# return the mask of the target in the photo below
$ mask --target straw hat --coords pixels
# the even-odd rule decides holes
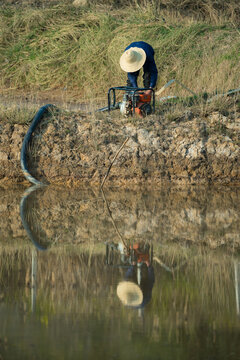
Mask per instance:
[[[133,282],[127,281],[123,281],[118,284],[117,289],[117,294],[123,305],[130,306],[138,306],[142,303],[143,299],[143,295],[142,291],[138,285]]]
[[[146,58],[146,54],[144,50],[140,48],[136,47],[131,47],[122,54],[120,58],[120,65],[123,71],[124,70],[126,72],[133,72],[137,71],[144,65]]]

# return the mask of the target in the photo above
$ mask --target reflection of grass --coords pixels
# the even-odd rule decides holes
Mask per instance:
[[[154,255],[156,256],[169,267],[173,269],[173,276],[167,272],[155,261],[154,266],[164,279],[171,278],[173,282],[182,289],[186,290],[192,288],[193,292],[201,289],[201,295],[203,300],[208,293],[220,292],[221,288],[224,292],[232,277],[231,258],[223,254],[212,252],[207,248],[195,247],[186,249],[179,245],[171,245],[159,248],[158,250],[156,245]],[[96,245],[88,244],[61,246],[53,247],[45,252],[38,252],[39,289],[53,284],[56,291],[61,291],[69,290],[69,285],[77,282],[83,289],[86,285],[89,289],[97,284],[101,284],[104,277],[103,269],[105,269],[104,263],[105,255],[105,245],[100,243]],[[16,270],[22,268],[23,273],[30,269],[33,245],[28,245],[0,248],[1,266],[1,283],[4,283],[3,273],[8,268],[8,275],[11,279],[11,272]],[[88,276],[76,276],[80,272]],[[164,284],[161,280],[159,285],[161,288]],[[193,279],[195,279],[194,284],[190,285]],[[97,291],[101,291],[101,286]],[[217,300],[221,301],[221,296]],[[225,284],[223,288],[221,284]],[[197,296],[200,294],[198,291]]]
[[[223,254],[214,252],[205,247],[196,247],[186,248],[176,244],[158,248],[155,243],[155,255],[163,262],[170,267],[177,268],[172,275],[154,261],[155,279],[151,301],[145,310],[146,331],[151,339],[159,340],[167,331],[168,342],[176,341],[176,337],[186,334],[193,340],[202,326],[209,332],[224,328],[231,329],[240,325],[236,321],[236,310],[232,258]],[[116,296],[116,284],[124,278],[125,270],[104,266],[105,254],[105,244],[82,244],[75,246],[61,246],[53,247],[45,252],[37,252],[37,315],[43,326],[48,327],[49,323],[57,313],[71,317],[74,315],[75,322],[86,317],[87,321],[90,317],[115,321],[116,317],[120,317],[124,324],[136,324],[136,313],[123,307]],[[32,246],[0,251],[1,270],[0,275],[0,281],[4,301],[11,303],[14,299],[23,303],[26,310],[31,308],[31,272]]]
[[[25,279],[23,275],[26,270],[27,265],[28,261],[31,257],[31,247],[28,242],[23,241],[19,239],[16,241],[9,239],[7,243],[1,244],[0,249],[0,260],[1,264],[0,271],[0,286],[6,289],[11,285],[15,288],[18,293],[20,287],[24,286]]]

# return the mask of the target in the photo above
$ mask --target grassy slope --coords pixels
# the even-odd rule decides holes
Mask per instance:
[[[84,96],[105,94],[109,87],[125,84],[126,74],[119,68],[119,58],[125,47],[134,40],[143,40],[149,42],[155,49],[157,66],[159,70],[158,89],[171,78],[176,78],[198,93],[205,91],[209,92],[222,91],[232,88],[239,87],[239,76],[240,30],[230,20],[226,21],[222,18],[216,18],[210,22],[206,20],[197,20],[191,17],[176,16],[169,12],[164,12],[164,20],[161,11],[157,11],[153,5],[148,3],[143,7],[139,6],[123,7],[119,9],[85,7],[77,8],[64,4],[60,4],[46,8],[25,7],[27,8],[3,6],[0,10],[0,41],[1,89],[21,89],[31,91],[62,88],[66,87],[69,92],[85,94]]]

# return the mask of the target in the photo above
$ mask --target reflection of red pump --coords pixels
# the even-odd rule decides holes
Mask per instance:
[[[143,247],[139,243],[135,243],[137,244],[130,245],[130,251],[132,251],[133,258],[135,258],[136,262],[139,263],[149,263],[150,261],[149,247],[151,247],[148,244]]]
[[[115,265],[119,266],[125,265],[136,265],[136,264],[140,265],[144,263],[148,265],[148,266],[152,264],[153,258],[153,246],[148,243],[134,243],[126,248],[120,243],[119,244],[111,243],[106,243],[106,264],[111,265]],[[120,254],[120,259],[118,258]],[[120,265],[119,262],[122,264]]]

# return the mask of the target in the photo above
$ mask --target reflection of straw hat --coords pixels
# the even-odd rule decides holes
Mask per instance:
[[[120,58],[120,65],[123,71],[124,70],[126,72],[134,72],[140,70],[140,68],[144,65],[146,58],[146,54],[144,50],[140,48],[136,47],[132,47],[130,48],[124,52]]]
[[[122,303],[127,306],[138,306],[142,303],[143,299],[143,295],[142,291],[138,285],[133,282],[127,281],[123,281],[118,284],[117,290],[117,294]]]

